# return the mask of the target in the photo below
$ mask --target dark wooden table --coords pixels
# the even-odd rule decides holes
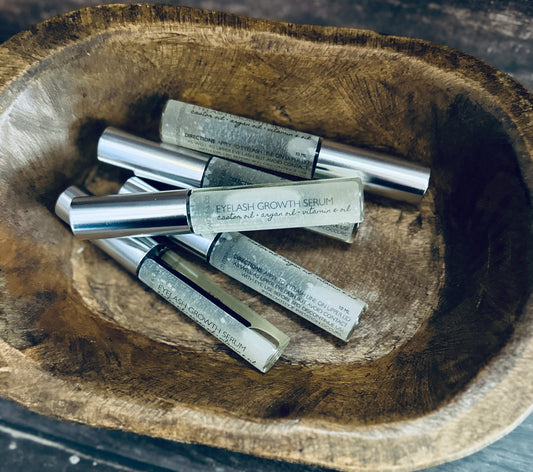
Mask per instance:
[[[272,0],[265,2],[250,0],[187,0],[188,6],[222,10],[243,15],[293,22],[372,29],[381,33],[415,37],[433,41],[465,51],[508,73],[530,90],[533,90],[533,2],[493,0],[489,2],[477,0],[430,2],[419,0],[313,0]],[[236,472],[240,471],[319,472],[327,469],[279,463],[201,446],[192,446],[115,431],[101,430],[82,425],[65,423],[37,415],[5,399],[0,399],[0,470],[13,472],[33,470],[48,471],[64,470],[89,471],[197,471]],[[521,472],[529,471],[533,462],[533,417],[530,416],[510,434],[496,443],[467,458],[430,469],[427,472],[470,472],[479,470]],[[0,42],[35,23],[66,11],[106,2],[95,0],[2,0],[0,4]],[[157,3],[183,3],[169,1]]]

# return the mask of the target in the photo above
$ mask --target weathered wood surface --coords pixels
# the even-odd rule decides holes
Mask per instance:
[[[37,469],[41,472],[55,472],[59,470],[77,472],[139,471],[162,472],[166,471],[179,472],[189,471],[193,472],[332,472],[329,468],[274,461],[204,446],[189,445],[118,431],[105,430],[55,420],[37,415],[0,398],[0,450],[2,454],[2,470],[9,472],[24,472]],[[530,472],[533,455],[530,440],[533,434],[533,418],[531,417],[504,438],[482,450],[463,459],[427,469],[424,472]]]
[[[257,2],[249,0],[187,0],[186,5],[193,7],[215,9],[252,17],[286,21],[302,24],[313,24],[368,29],[384,33],[428,40],[456,48],[471,54],[510,74],[528,88],[533,91],[533,2],[527,1],[493,0],[489,2],[482,0],[445,0],[437,2],[430,2],[423,0],[315,0],[311,2],[307,0],[270,0],[266,2]],[[0,42],[33,24],[61,13],[87,6],[108,3],[102,0],[3,0],[0,4]],[[181,5],[182,1],[168,0],[164,2],[148,2]]]
[[[354,470],[421,467],[468,453],[501,436],[531,405],[533,394],[527,361],[531,356],[532,312],[524,307],[530,291],[530,243],[531,96],[501,73],[465,55],[417,41],[331,28],[291,26],[184,9],[132,5],[77,12],[19,35],[4,45],[0,74],[2,206],[5,210],[1,256],[3,291],[1,393],[44,414],[85,423],[221,447],[263,456]],[[300,232],[255,235],[268,245],[372,304],[354,340],[342,346],[257,296],[206,268],[210,274],[293,337],[293,344],[279,364],[266,376],[257,374],[147,291],[88,244],[76,241],[51,214],[54,199],[67,183],[82,182],[97,193],[109,188],[103,177],[118,177],[106,169],[96,170],[94,153],[97,134],[109,123],[140,133],[154,133],[161,104],[168,95],[207,106],[283,124],[432,164],[433,184],[420,210],[377,200],[369,201],[366,221],[355,245],[349,248]]]

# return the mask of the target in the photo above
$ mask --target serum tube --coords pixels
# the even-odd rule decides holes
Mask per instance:
[[[71,202],[70,223],[75,236],[87,239],[110,238],[137,235],[159,235],[173,233],[195,232],[199,234],[315,226],[340,223],[347,221],[360,222],[363,218],[362,182],[356,178],[282,183],[273,185],[183,190],[175,190],[142,194],[75,197]]]
[[[162,297],[208,331],[260,371],[267,372],[280,356],[289,341],[289,337],[225,291],[172,250],[149,237],[94,240],[95,244],[112,257]],[[70,206],[72,199],[87,194],[75,187],[69,187],[57,200],[55,211],[62,220],[68,223]]]
[[[246,164],[307,179],[314,179],[341,177],[357,175],[361,178],[368,192],[417,204],[428,189],[430,170],[426,167],[398,159],[388,155],[341,144],[306,133],[174,100],[168,100],[162,115],[160,130],[160,138],[164,142],[212,154]]]
[[[212,236],[205,236],[194,234],[170,235],[169,239],[201,258],[217,269],[260,293],[344,341],[348,341],[359,321],[359,317],[367,308],[366,303],[349,295],[337,287],[309,271],[272,251],[240,233],[233,232]],[[153,192],[155,188],[138,178],[132,177],[124,184],[120,191],[124,193]]]
[[[239,186],[288,182],[285,178],[225,159],[189,149],[166,144],[162,144],[147,140],[112,127],[107,127],[98,141],[98,159],[103,162],[133,171],[136,176],[183,188],[203,188]],[[359,224],[352,222],[341,224],[312,227],[309,230],[346,242],[352,243]]]

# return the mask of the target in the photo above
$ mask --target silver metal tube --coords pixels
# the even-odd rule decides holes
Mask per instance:
[[[75,236],[87,239],[114,238],[135,235],[157,235],[190,232],[190,228],[187,213],[188,190],[173,190],[161,192],[136,194],[78,197],[72,199],[70,213],[70,225]]]
[[[185,233],[183,234],[178,234],[168,235],[168,238],[177,243],[182,247],[186,249],[190,252],[206,260],[210,250],[216,239],[216,235],[208,235],[206,236],[193,233]],[[120,194],[154,192],[158,190],[138,177],[130,177],[122,186],[119,191]]]
[[[366,191],[393,199],[405,201],[412,203],[418,203],[426,192],[429,184],[430,172],[429,168],[383,154],[338,143],[324,139],[320,150],[314,175],[315,179],[342,177],[359,176],[363,182]]]
[[[101,239],[93,241],[93,243],[117,261],[131,273],[136,274],[139,265],[151,250],[159,245],[154,239],[147,237],[141,237],[139,238],[125,238]],[[66,223],[70,223],[70,212],[72,200],[77,197],[88,196],[88,194],[75,186],[71,186],[64,191],[59,197],[55,206],[55,214]]]
[[[150,251],[159,245],[155,240],[149,237],[128,237],[122,238],[99,239],[92,241],[94,244],[110,256],[130,272],[136,275],[138,267]]]
[[[167,144],[160,144],[131,134],[113,127],[108,127],[101,136],[98,142],[97,155],[100,161],[133,171],[137,176],[177,186],[189,188],[200,187],[204,172],[209,160],[212,156],[204,153]]]

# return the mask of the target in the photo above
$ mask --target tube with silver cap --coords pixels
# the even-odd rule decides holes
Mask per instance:
[[[289,337],[220,287],[204,275],[195,267],[169,248],[148,237],[131,238],[99,239],[93,243],[112,257],[149,287],[189,317],[262,372],[268,371],[280,356],[289,341]],[[70,187],[58,197],[55,209],[56,214],[68,224],[72,199],[88,195],[76,187]]]
[[[253,289],[344,341],[348,341],[359,321],[360,316],[367,308],[366,303],[352,296],[325,280],[245,236],[235,232],[229,232],[216,235],[206,236],[194,234],[170,235],[169,239],[199,257],[224,273]],[[155,188],[137,177],[131,177],[121,188],[120,193],[154,192]]]
[[[137,176],[177,187],[188,188],[200,188],[240,186],[281,182],[288,182],[285,178],[225,159],[189,149],[168,144],[154,142],[134,135],[113,127],[109,127],[104,130],[98,142],[97,153],[99,161],[131,170]],[[353,242],[359,223],[347,222],[342,224],[311,227],[309,230],[349,243]]]
[[[166,104],[161,118],[160,137],[163,142],[212,154],[246,164],[307,179],[318,179],[356,175],[360,176],[368,192],[412,203],[418,203],[429,186],[430,171],[427,167],[399,159],[388,155],[341,144],[306,133],[170,99]]]
[[[88,239],[119,237],[137,235],[162,235],[170,233],[194,232],[198,234],[301,227],[341,223],[347,221],[360,222],[363,218],[362,182],[356,178],[345,178],[238,187],[183,190],[174,190],[142,194],[77,197],[71,202],[70,219],[71,227],[75,236]]]

